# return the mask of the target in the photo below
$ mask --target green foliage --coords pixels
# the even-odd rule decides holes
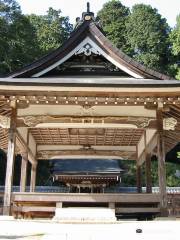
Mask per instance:
[[[37,168],[37,172],[36,185],[39,186],[51,186],[52,184],[51,167],[50,161],[44,160],[42,160],[38,162]]]
[[[14,0],[0,0],[0,18],[4,19],[7,23],[9,23],[13,22],[14,17],[19,14],[21,14],[21,12],[19,4]]]
[[[126,28],[127,32],[126,37],[127,41],[130,45],[133,50],[133,57],[148,67],[165,72],[167,65],[169,61],[169,45],[168,36],[170,29],[165,19],[161,17],[157,10],[148,5],[141,4],[137,4],[133,6],[131,14],[129,16],[128,21],[126,21]]]
[[[38,47],[34,30],[29,21],[25,16],[21,14],[20,8],[16,1],[10,0],[2,0],[0,3],[0,31],[1,35],[0,42],[0,73],[3,74],[13,71],[23,66],[24,64],[29,63],[35,59],[37,55],[38,51]]]
[[[36,30],[37,37],[38,41],[38,44],[42,53],[45,54],[57,48],[68,38],[70,33],[72,30],[72,26],[69,22],[69,18],[61,16],[61,10],[54,10],[53,8],[49,8],[47,15],[42,16],[38,16],[33,14],[29,16],[28,17],[32,25]]]
[[[0,75],[8,73],[18,69],[25,65],[30,63],[36,60],[41,56],[58,47],[66,40],[69,35],[72,28],[71,24],[69,24],[69,18],[61,16],[61,11],[59,10],[57,11],[51,8],[48,11],[47,15],[43,16],[38,16],[34,15],[26,16],[21,13],[20,7],[15,0],[0,0],[0,66]]]
[[[118,0],[112,0],[104,4],[102,10],[99,11],[97,15],[99,19],[100,17],[100,21],[102,25],[103,29],[107,36],[117,47],[122,49],[127,52],[128,50],[129,52],[128,47],[126,44],[125,36],[126,32],[126,28],[125,23],[127,19],[130,12],[129,13],[129,8],[128,8],[121,4],[122,3]]]
[[[169,37],[170,29],[165,19],[158,13],[157,9],[152,8],[150,5],[138,4],[134,5],[131,13],[128,8],[122,5],[120,1],[116,0],[112,0],[105,4],[102,9],[98,12],[98,16],[102,24],[104,30],[107,36],[117,47],[122,49],[126,53],[135,59],[143,64],[148,67],[165,73],[169,71],[173,74],[175,70],[170,70],[169,66],[171,58]]]
[[[175,73],[176,78],[180,80],[180,15],[178,16],[177,17],[177,23],[175,27],[172,31],[170,35],[170,40],[172,44],[172,53],[174,57],[174,61],[175,63],[171,66]]]
[[[135,161],[126,160],[125,162],[124,160],[123,167],[125,170],[125,171],[122,176],[121,181],[121,185],[124,186],[134,186],[135,188],[136,184],[136,165],[134,163]]]
[[[167,186],[172,187],[176,186],[180,186],[180,178],[175,175],[177,170],[179,171],[180,169],[180,164],[168,163],[166,163],[166,172],[167,180],[166,178],[167,182]]]
[[[124,166],[127,170],[122,177],[122,185],[125,186],[136,186],[136,165],[134,161],[124,161]],[[171,187],[175,187],[180,186],[180,178],[179,178],[175,175],[177,170],[179,170],[180,172],[180,164],[170,163],[171,162],[166,162],[166,176],[167,186]],[[152,161],[151,163],[151,167],[152,185],[154,186],[158,186],[158,162],[156,161]],[[145,171],[145,165],[144,163],[141,170],[142,172],[142,176],[141,174],[142,180],[142,186],[146,186]]]

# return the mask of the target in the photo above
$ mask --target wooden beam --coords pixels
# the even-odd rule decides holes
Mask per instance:
[[[39,124],[46,123],[59,123],[74,124],[91,124],[93,128],[94,123],[95,124],[107,124],[111,125],[112,124],[116,124],[115,127],[117,126],[118,128],[118,124],[129,124],[133,126],[133,125],[139,127],[143,126],[146,128],[156,128],[156,119],[148,117],[140,117],[134,116],[136,117],[114,116],[92,116],[94,117],[88,116],[71,116],[51,115],[34,115],[28,116],[30,115],[26,115],[24,116],[18,117],[18,123],[17,121],[18,127],[22,126],[23,127],[35,127]]]
[[[159,213],[160,211],[160,209],[156,207],[124,207],[122,208],[116,208],[115,210],[116,214],[119,213],[119,214],[122,213]]]
[[[8,146],[7,161],[6,172],[5,185],[4,200],[3,211],[3,215],[10,215],[11,198],[11,194],[13,181],[14,160],[15,156],[16,134],[16,120],[17,112],[16,105],[16,101],[12,101],[14,102],[11,102],[11,106],[12,110],[11,114],[10,125],[8,136]]]
[[[33,164],[37,163],[36,162],[35,156],[33,154],[31,150],[27,144],[21,136],[17,130],[16,134],[17,142],[18,146],[23,153],[27,151],[28,153],[29,158],[27,159]]]
[[[21,212],[25,213],[32,212],[55,212],[56,208],[57,207],[46,206],[48,207],[44,206],[13,206],[13,211],[16,212]]]
[[[45,202],[96,202],[105,202],[110,203],[108,202],[119,203],[159,203],[160,199],[159,194],[147,194],[125,193],[115,194],[117,193],[109,194],[97,194],[93,193],[89,194],[81,193],[33,193],[13,193],[13,201],[16,202]]]
[[[145,161],[146,157],[146,152],[149,153],[153,152],[154,148],[157,146],[158,136],[156,132],[153,137],[151,139],[147,145],[146,150],[145,152],[145,148],[138,158],[138,162],[137,163],[138,165],[142,165]]]
[[[37,159],[40,160],[45,160],[52,159],[55,157],[61,158],[65,158],[75,156],[73,157],[82,156],[86,157],[88,156],[111,157],[111,156],[113,157],[125,159],[131,159],[135,160],[136,158],[136,153],[132,151],[127,151],[109,150],[102,150],[86,149],[88,150],[83,149],[81,150],[53,150],[55,151],[46,150],[38,151],[37,154]]]

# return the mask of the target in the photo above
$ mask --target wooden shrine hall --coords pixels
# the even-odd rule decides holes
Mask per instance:
[[[111,159],[85,159],[79,158],[81,159],[72,159],[52,160],[52,165],[51,169],[54,182],[58,182],[66,187],[68,192],[91,193],[104,193],[105,189],[109,187],[116,186],[121,182],[121,176],[124,171],[120,166],[120,161]]]
[[[7,164],[5,184],[3,214],[10,215],[18,207],[26,208],[35,202],[39,204],[30,206],[33,212],[42,207],[42,211],[47,211],[48,205],[53,212],[56,206],[74,202],[83,203],[103,204],[115,208],[116,212],[124,212],[128,207],[137,203],[137,209],[144,211],[160,212],[162,215],[166,213],[167,205],[165,160],[165,154],[179,142],[180,130],[180,82],[170,78],[170,77],[150,69],[133,60],[118,49],[105,37],[93,14],[89,9],[82,16],[70,37],[61,47],[42,58],[0,80],[0,148],[7,152]],[[133,160],[137,168],[137,193],[41,193],[35,192],[36,180],[36,171],[38,162],[42,160],[61,159],[70,159],[68,158],[79,159],[91,158]],[[12,187],[14,160],[15,154],[21,154],[22,160],[20,186],[20,192],[12,192]],[[151,167],[151,155],[158,156],[159,193],[152,194]],[[30,192],[26,192],[26,176],[28,160],[31,164],[31,171]],[[143,164],[145,164],[146,172],[146,193],[142,193],[141,170]],[[22,206],[26,201],[28,205]]]

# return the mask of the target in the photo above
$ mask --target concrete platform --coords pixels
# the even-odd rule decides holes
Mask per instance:
[[[96,221],[107,222],[111,222],[116,221],[115,212],[115,210],[114,209],[106,208],[96,208],[91,207],[87,208],[81,207],[71,207],[67,208],[56,208],[55,215],[56,216],[52,219],[55,221],[89,221],[87,222],[93,221],[98,222]]]

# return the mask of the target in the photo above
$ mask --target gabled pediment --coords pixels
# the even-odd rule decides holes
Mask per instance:
[[[33,75],[32,77],[55,76],[55,77],[67,75],[97,75],[118,76],[127,77],[142,78],[142,76],[135,73],[121,64],[116,61],[111,57],[94,41],[90,37],[86,37],[82,42],[63,58],[60,59],[60,60],[39,72]]]
[[[112,44],[103,34],[98,27],[93,21],[86,21],[73,32],[71,36],[64,45],[46,56],[26,67],[17,72],[10,75],[10,77],[29,78],[49,77],[54,75],[56,77],[60,77],[65,74],[70,75],[76,72],[80,75],[95,74],[99,74],[105,76],[115,75],[121,77],[126,77],[140,79],[155,79],[159,80],[170,79],[170,77],[152,70],[148,69],[125,54],[114,46]]]

